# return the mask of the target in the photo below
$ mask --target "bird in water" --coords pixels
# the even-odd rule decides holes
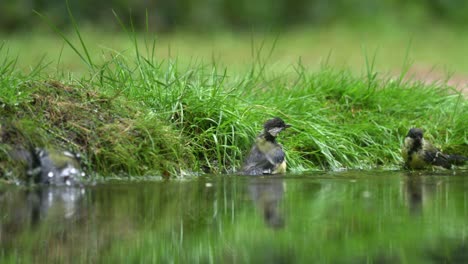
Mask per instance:
[[[423,169],[432,166],[442,167],[448,169],[452,168],[453,165],[463,165],[468,159],[467,157],[457,155],[445,154],[435,147],[429,142],[424,139],[422,129],[418,128],[411,128],[405,138],[402,150],[402,155],[405,165],[408,169]]]
[[[23,164],[25,169],[28,182],[32,182],[38,184],[54,185],[58,186],[62,185],[69,186],[79,184],[85,175],[85,174],[81,167],[81,158],[79,154],[76,154],[69,151],[62,151],[51,149],[34,148],[30,145],[29,149],[21,148],[15,149],[11,151],[10,156],[15,162],[19,162]]]
[[[40,162],[40,177],[37,181],[44,184],[57,185],[63,185],[70,186],[79,184],[82,179],[85,175],[81,167],[81,155],[68,151],[61,151],[53,149],[36,149],[36,155]]]
[[[278,174],[286,172],[286,166],[285,153],[281,144],[276,142],[276,138],[281,131],[291,126],[292,125],[286,124],[280,117],[276,117],[265,122],[264,127],[264,131],[259,135],[258,135],[252,148],[245,162],[242,170],[243,174],[248,175]]]

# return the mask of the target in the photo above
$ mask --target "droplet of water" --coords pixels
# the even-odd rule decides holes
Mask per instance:
[[[371,192],[369,191],[364,191],[362,194],[362,195],[364,198],[368,198],[371,197]]]
[[[52,172],[50,172],[47,174],[49,178],[50,178],[54,177],[54,173]]]
[[[63,151],[63,155],[68,157],[73,158],[76,156],[72,155],[74,154],[69,151]]]

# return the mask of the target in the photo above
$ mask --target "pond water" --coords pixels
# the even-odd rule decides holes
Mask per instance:
[[[62,187],[29,189],[13,186],[0,186],[0,263],[44,263],[48,262],[71,263],[81,262],[102,263],[300,263],[308,262],[339,263],[468,263],[468,171],[436,173],[378,172],[341,172],[315,173],[280,177],[206,176],[188,180],[137,182],[113,182],[80,188]]]

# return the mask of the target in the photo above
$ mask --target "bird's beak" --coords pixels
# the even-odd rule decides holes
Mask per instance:
[[[288,128],[292,126],[289,124],[285,124],[285,128]]]

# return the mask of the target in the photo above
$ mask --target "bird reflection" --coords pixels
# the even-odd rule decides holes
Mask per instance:
[[[28,198],[27,199],[30,204],[31,209],[37,216],[32,218],[32,223],[35,224],[48,217],[60,217],[66,219],[70,219],[76,217],[80,212],[81,199],[85,194],[85,189],[81,187],[65,187],[61,188],[57,187],[44,187],[32,191],[27,194]]]
[[[284,189],[283,184],[283,179],[277,178],[265,177],[267,178],[252,178],[248,186],[250,195],[258,210],[262,212],[264,220],[266,225],[272,228],[277,229],[283,228],[285,224],[284,218],[282,215],[280,208],[280,203],[283,196]]]
[[[410,213],[415,214],[420,214],[421,212],[423,196],[423,191],[421,177],[418,175],[413,175],[415,176],[410,176],[405,179],[404,185],[406,197]]]
[[[0,221],[0,231],[3,235],[0,242],[8,242],[6,240],[14,239],[18,235],[24,230],[33,229],[37,227],[44,221],[51,221],[55,223],[63,223],[81,218],[84,212],[83,199],[85,193],[85,189],[81,187],[60,187],[44,186],[39,188],[25,189],[14,188],[6,190],[0,195],[0,207],[4,216]]]
[[[403,185],[405,195],[409,210],[411,214],[417,215],[421,214],[425,202],[429,201],[435,192],[439,183],[438,181],[426,176],[411,172],[410,171],[404,180]]]

